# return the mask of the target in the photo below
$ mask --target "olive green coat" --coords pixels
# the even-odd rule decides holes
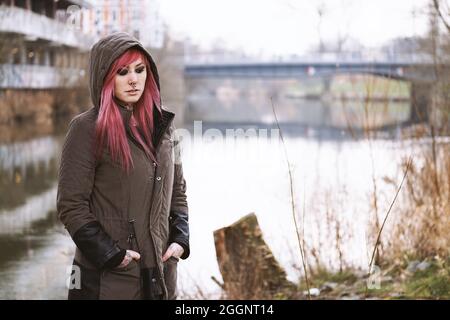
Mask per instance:
[[[128,130],[127,134],[134,166],[128,175],[117,163],[112,160],[106,147],[99,160],[94,155],[94,134],[103,80],[110,66],[117,57],[131,47],[137,47],[143,51],[149,60],[154,77],[159,87],[159,78],[156,66],[151,56],[137,40],[125,33],[115,33],[97,42],[91,50],[90,63],[90,92],[94,107],[72,119],[63,147],[57,197],[57,209],[59,217],[72,237],[83,226],[92,221],[98,221],[111,238],[118,242],[120,248],[137,250],[127,240],[129,233],[129,219],[135,219],[136,237],[143,257],[141,262],[147,267],[156,267],[159,272],[165,299],[173,299],[176,295],[176,271],[178,259],[172,258],[163,263],[162,257],[169,244],[169,212],[188,212],[186,193],[186,184],[179,155],[175,150],[176,139],[174,133],[173,119],[175,114],[162,106],[162,115],[155,113],[155,143],[157,164],[149,159],[137,144]],[[98,270],[99,282],[99,299],[128,299],[139,298],[140,270],[138,263],[134,262],[124,269]],[[75,260],[85,268],[92,270],[96,269],[77,247]],[[126,127],[132,112],[120,107],[120,111]]]

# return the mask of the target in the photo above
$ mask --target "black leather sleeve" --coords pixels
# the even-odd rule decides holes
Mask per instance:
[[[103,229],[99,222],[93,221],[86,224],[76,231],[72,238],[76,245],[84,256],[95,266],[100,269],[107,267],[114,267],[120,264],[124,256],[126,251],[120,248],[117,244]],[[122,259],[120,259],[120,255],[122,255]]]
[[[106,268],[114,268],[120,265],[124,258],[126,254],[126,250],[125,249],[121,249],[121,251],[119,252],[106,262],[104,266]]]
[[[180,259],[187,259],[190,253],[189,238],[189,233],[188,214],[183,212],[179,212],[171,211],[169,218],[170,229],[169,238],[169,243],[175,242],[182,246],[184,250],[183,254]]]

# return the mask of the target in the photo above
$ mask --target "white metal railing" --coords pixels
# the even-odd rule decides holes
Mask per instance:
[[[51,19],[43,15],[40,15],[28,10],[12,6],[0,5],[0,32],[13,32],[22,34],[30,38],[39,38],[48,40],[60,44],[87,50],[92,46],[95,41],[93,37],[84,33],[75,27],[59,21]]]
[[[0,64],[0,88],[10,88],[23,89],[27,88],[36,89],[54,88],[61,87],[71,87],[77,85],[84,76],[86,71],[76,68],[58,68],[49,66],[35,65],[24,65],[4,64]]]

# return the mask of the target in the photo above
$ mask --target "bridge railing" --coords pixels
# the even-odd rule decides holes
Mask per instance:
[[[47,17],[47,16],[38,14],[31,11],[16,7],[0,5],[0,32],[9,32],[22,34],[31,38],[39,38],[54,42],[56,43],[88,50],[96,40],[93,37],[78,30],[76,28],[64,23]]]
[[[342,64],[375,63],[416,65],[421,64],[432,64],[433,60],[431,56],[421,53],[399,54],[394,54],[382,53],[374,51],[360,51],[362,52],[314,53],[297,56],[279,57],[275,58],[271,57],[256,58],[248,57],[236,56],[221,54],[207,54],[185,55],[185,65],[205,65],[220,64],[218,65],[235,64],[273,64],[280,63],[291,64]]]

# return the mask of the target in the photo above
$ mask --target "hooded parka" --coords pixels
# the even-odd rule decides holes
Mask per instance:
[[[69,299],[176,299],[177,265],[179,259],[172,257],[164,263],[161,258],[172,241],[179,244],[185,249],[181,259],[186,259],[189,255],[188,205],[186,195],[186,186],[179,154],[173,121],[175,114],[161,105],[161,112],[154,106],[153,111],[155,128],[153,138],[155,148],[156,163],[148,157],[131,132],[129,121],[133,112],[118,104],[125,127],[133,164],[128,173],[117,163],[112,160],[107,147],[99,158],[95,156],[95,130],[104,78],[113,62],[129,48],[139,48],[147,58],[159,90],[160,84],[156,65],[150,54],[135,38],[124,32],[117,32],[101,39],[91,48],[89,66],[89,86],[93,107],[72,119],[63,145],[57,192],[57,211],[59,217],[77,246],[73,263],[81,279],[75,279],[69,291]],[[134,260],[124,268],[118,268],[127,249],[137,251],[142,255],[139,261]]]

